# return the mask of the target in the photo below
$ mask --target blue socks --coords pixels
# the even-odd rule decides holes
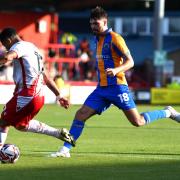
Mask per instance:
[[[148,124],[154,121],[159,119],[166,118],[167,117],[166,112],[165,110],[154,110],[156,111],[145,112],[141,114],[143,115],[146,122],[146,124]]]
[[[83,130],[84,126],[85,123],[83,121],[77,120],[75,119],[72,124],[70,131],[69,131],[72,136],[73,136],[75,141],[78,139],[81,134]],[[72,147],[72,145],[66,142],[65,141],[64,146],[67,147],[69,149],[73,148]]]

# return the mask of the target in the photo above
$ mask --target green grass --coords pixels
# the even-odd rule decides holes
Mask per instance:
[[[19,132],[12,128],[10,130],[7,143],[14,143],[20,148],[21,154],[20,158],[16,164],[0,164],[0,180],[50,180],[62,179],[71,180],[114,180],[118,179],[127,180],[180,180],[180,125],[177,123],[166,119],[158,121],[143,127],[134,127],[128,122],[123,113],[114,107],[112,107],[100,116],[94,116],[87,122],[83,133],[80,139],[78,140],[77,145],[72,151],[71,155],[72,157],[68,159],[58,158],[51,158],[47,156],[51,153],[55,151],[64,144],[57,139],[47,136],[30,133],[25,133]],[[46,105],[38,115],[36,118],[50,125],[58,128],[62,127],[66,127],[69,129],[74,115],[79,106],[72,106],[69,110],[65,110],[55,105]],[[163,107],[147,106],[138,106],[139,111],[151,110]],[[180,111],[180,106],[176,106],[176,109]]]

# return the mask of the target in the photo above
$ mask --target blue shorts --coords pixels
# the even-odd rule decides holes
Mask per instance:
[[[120,109],[124,110],[128,110],[136,107],[134,101],[127,85],[110,85],[112,86],[100,87],[102,86],[97,86],[97,87],[88,97],[84,103],[84,105],[85,105],[93,109],[98,113],[96,114],[100,114],[108,108],[109,108],[112,103]]]

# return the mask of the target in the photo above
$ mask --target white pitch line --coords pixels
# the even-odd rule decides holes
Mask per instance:
[[[96,157],[94,156],[99,157],[103,157],[101,156],[108,157],[113,157],[114,159],[114,157],[118,158],[116,157],[123,158],[136,158],[147,159],[151,159],[168,160],[180,160],[180,155],[168,155],[164,154],[160,155],[156,154],[142,154],[144,155],[136,154],[124,154],[118,153],[120,154],[100,153],[72,153],[72,158],[73,156],[73,155],[77,157],[78,155],[78,157],[82,156],[82,157],[84,156],[89,157],[87,156],[92,157],[90,156]],[[24,153],[22,153],[22,155],[27,153],[29,155],[42,154],[46,156],[44,157],[51,157],[50,154],[54,152],[42,152],[44,151],[34,152],[24,151]]]

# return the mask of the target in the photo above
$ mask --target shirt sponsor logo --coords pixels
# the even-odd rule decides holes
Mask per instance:
[[[109,50],[109,44],[107,43],[105,43],[103,47],[105,51],[106,49],[106,51]]]
[[[110,56],[108,55],[100,55],[102,54],[98,55],[97,53],[96,58],[98,59],[102,59],[106,60],[110,59]]]

